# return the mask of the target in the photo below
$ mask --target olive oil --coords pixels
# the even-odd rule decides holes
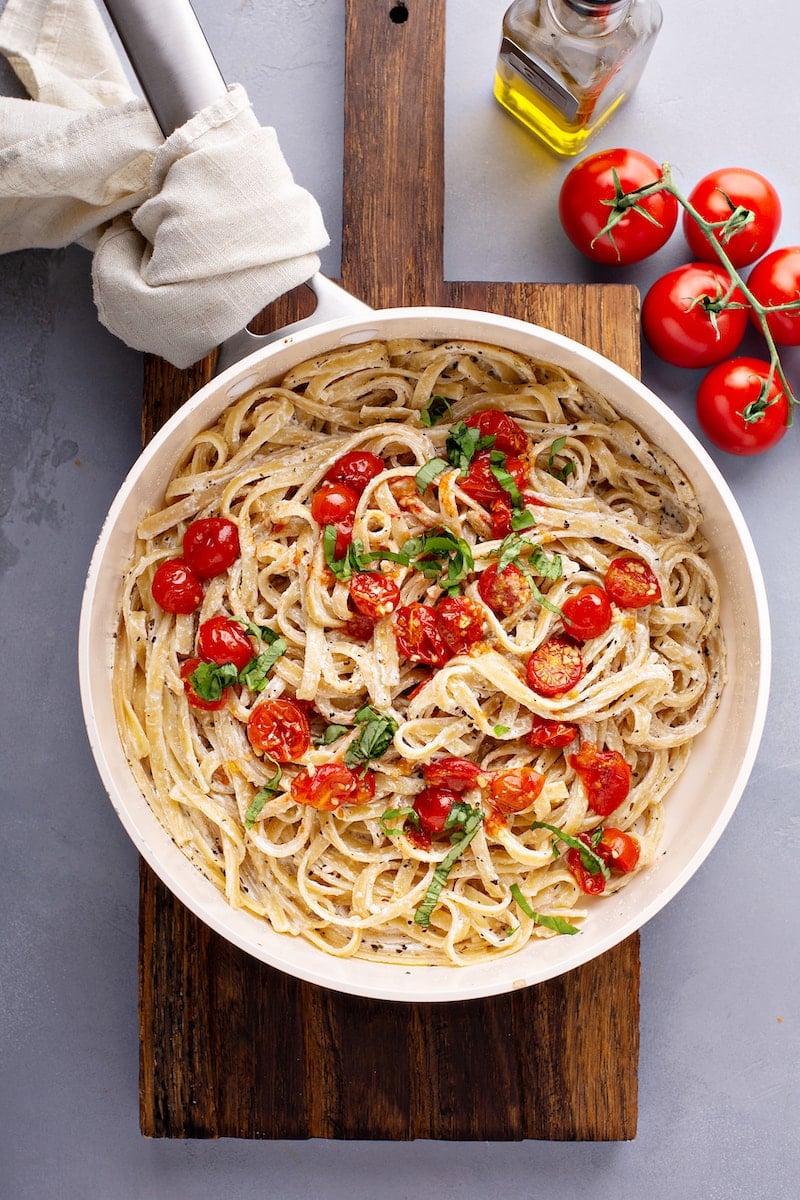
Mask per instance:
[[[494,94],[500,104],[553,151],[568,157],[580,152],[597,129],[606,122],[635,87],[641,75],[663,20],[657,0],[515,0],[504,15],[502,37],[495,75]]]

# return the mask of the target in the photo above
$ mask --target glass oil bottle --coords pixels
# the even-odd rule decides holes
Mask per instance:
[[[501,44],[495,73],[494,94],[499,103],[558,155],[570,156],[579,153],[599,127],[605,123],[637,85],[662,23],[662,13],[657,0],[515,0],[504,15]]]

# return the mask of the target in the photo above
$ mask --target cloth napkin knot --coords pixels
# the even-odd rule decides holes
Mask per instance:
[[[317,254],[329,241],[315,198],[296,183],[280,149],[275,131],[259,124],[244,89],[237,84],[164,140],[148,106],[132,93],[108,33],[92,0],[9,0],[0,18],[0,48],[32,99],[0,98],[0,252],[79,243],[91,251],[93,292],[100,322],[129,346],[161,356],[179,368],[187,367],[246,325],[266,304],[310,278],[320,268]]]

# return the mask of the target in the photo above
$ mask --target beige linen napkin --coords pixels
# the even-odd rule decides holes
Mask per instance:
[[[247,324],[267,303],[311,277],[319,268],[317,253],[329,240],[314,197],[294,182],[273,129],[260,126],[242,86],[230,86],[227,96],[203,110],[165,140],[145,102],[135,97],[93,0],[9,0],[0,17],[0,49],[33,99],[0,97],[0,252],[78,243],[91,250],[94,299],[101,322],[129,346],[158,355],[183,369]]]

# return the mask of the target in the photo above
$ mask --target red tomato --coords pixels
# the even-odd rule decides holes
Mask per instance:
[[[455,792],[484,786],[488,781],[489,777],[475,762],[462,757],[450,756],[429,762],[423,766],[423,776],[426,783],[438,786],[444,786]]]
[[[722,230],[713,231],[713,239],[722,245],[734,266],[741,267],[756,261],[769,249],[777,234],[782,215],[780,199],[773,185],[757,172],[744,168],[727,168],[713,171],[699,181],[688,195],[689,202],[705,220],[712,223],[725,222],[730,218],[735,209],[741,206],[752,214],[752,219],[728,238],[722,237]],[[683,213],[683,230],[688,244],[696,259],[713,262],[718,261],[714,248],[701,228],[688,212]]]
[[[300,705],[285,699],[263,700],[252,709],[247,723],[247,736],[255,751],[283,763],[297,761],[310,746],[310,734],[307,716]]]
[[[605,827],[599,841],[594,848],[596,852],[610,868],[615,869],[623,873],[629,873],[633,871],[638,863],[640,855],[640,848],[637,840],[625,832],[611,827]]]
[[[606,881],[604,876],[600,870],[595,873],[590,872],[584,865],[579,850],[572,848],[567,851],[565,857],[566,863],[582,892],[591,895],[600,895],[605,891]],[[588,839],[581,835],[581,839],[588,843]]]
[[[227,689],[223,689],[221,697],[216,700],[206,700],[197,693],[190,678],[191,675],[201,663],[201,658],[193,657],[185,661],[181,666],[180,673],[189,704],[193,707],[206,711],[217,711],[223,708],[227,701]]]
[[[353,640],[363,642],[368,641],[373,635],[375,627],[375,621],[362,613],[356,612],[345,622],[342,628],[347,635]]]
[[[177,614],[187,614],[193,612],[201,603],[203,596],[202,582],[182,558],[173,558],[161,562],[154,573],[151,590],[153,599],[165,611]]]
[[[622,192],[628,193],[661,179],[661,169],[654,160],[637,151],[621,148],[602,151],[585,158],[571,169],[564,180],[559,197],[559,216],[566,235],[583,254],[597,262],[615,265],[633,264],[649,256],[665,245],[678,222],[678,202],[666,191],[658,191],[633,203],[622,200],[615,204],[617,181]],[[603,233],[610,220],[615,220],[612,230]]]
[[[290,789],[291,798],[297,803],[307,805],[321,811],[332,811],[344,805],[368,803],[375,795],[375,777],[373,772],[361,770],[356,771],[341,763],[329,763],[310,770],[302,770],[293,780]]]
[[[521,767],[498,772],[491,779],[490,787],[493,804],[498,811],[505,814],[523,811],[533,803],[540,793],[544,784],[544,776],[531,767]]]
[[[610,627],[612,618],[611,606],[608,594],[599,584],[588,584],[575,594],[567,598],[561,606],[565,631],[572,636],[581,640],[588,640],[599,636]]]
[[[238,529],[235,523],[226,518],[218,517],[198,518],[187,527],[183,540],[183,554],[188,564],[199,578],[207,579],[222,573],[228,569],[239,556],[240,548]]]
[[[628,609],[640,608],[659,601],[661,597],[661,589],[655,574],[646,562],[633,556],[621,556],[611,561],[605,575],[605,587],[610,597],[618,607]]]
[[[778,345],[800,345],[800,246],[793,246],[773,251],[757,263],[750,273],[747,284],[755,299],[762,305],[780,305],[794,303],[795,309],[766,314],[766,321],[773,338]],[[754,325],[760,329],[754,309],[750,315]]]
[[[573,643],[559,637],[553,637],[539,645],[529,658],[526,668],[527,684],[540,695],[550,697],[563,694],[575,687],[584,674],[584,665],[580,648]]]
[[[732,454],[753,455],[768,450],[780,441],[788,428],[789,408],[787,398],[767,361],[746,357],[738,357],[712,368],[700,383],[696,398],[696,410],[699,423],[706,435],[715,445]]]
[[[360,495],[370,481],[385,470],[384,460],[374,453],[364,450],[354,450],[341,455],[332,465],[324,475],[325,480],[331,482],[345,483]]]
[[[311,513],[314,518],[321,526],[332,525],[337,526],[353,516],[358,503],[358,492],[350,485],[340,482],[322,483],[311,499]]]
[[[394,617],[395,636],[398,648],[403,655],[412,661],[426,663],[435,666],[442,666],[453,654],[443,638],[437,620],[437,610],[431,606],[415,602],[396,610]]]
[[[743,293],[737,287],[725,303],[741,305],[717,310],[718,301],[728,296],[731,280],[727,272],[720,266],[707,263],[691,263],[672,270],[655,281],[645,296],[641,313],[642,328],[648,344],[660,358],[678,367],[695,368],[712,365],[730,356],[738,348],[747,327],[748,305]]]
[[[617,808],[629,795],[631,783],[631,768],[621,753],[614,750],[599,750],[593,742],[584,742],[578,752],[569,756],[569,762],[579,776],[585,790],[590,808],[600,816],[607,816]]]
[[[200,625],[197,638],[197,649],[200,657],[206,661],[220,664],[233,663],[240,672],[254,657],[251,640],[240,623],[220,615],[209,619]]]
[[[351,577],[348,586],[351,600],[356,609],[362,614],[375,620],[388,615],[394,611],[400,599],[400,590],[395,581],[379,572],[359,572]]]
[[[436,607],[436,615],[437,625],[442,638],[454,655],[463,654],[483,637],[485,623],[484,612],[477,604],[467,598],[446,596]]]
[[[447,788],[438,786],[427,786],[415,797],[413,806],[419,818],[419,826],[423,833],[434,834],[443,832],[447,818],[453,805],[459,802],[460,798],[456,792]]]
[[[508,499],[508,494],[496,478],[491,469],[491,449],[476,453],[470,463],[466,476],[458,481],[459,487],[469,496],[483,506],[489,508],[495,501]],[[518,458],[507,456],[505,466],[520,491],[528,484],[526,464]]]
[[[477,586],[479,595],[486,605],[496,614],[502,617],[510,615],[522,607],[531,597],[530,585],[524,575],[516,565],[512,563],[507,565],[502,572],[498,572],[498,564],[494,561],[480,574]]]
[[[516,420],[500,409],[484,409],[470,415],[464,420],[467,426],[478,429],[482,437],[493,436],[495,440],[493,449],[517,456],[526,453],[529,447],[528,436]]]
[[[534,715],[531,729],[527,736],[527,743],[533,747],[542,747],[563,748],[571,744],[577,736],[578,732],[577,726],[570,723]]]

